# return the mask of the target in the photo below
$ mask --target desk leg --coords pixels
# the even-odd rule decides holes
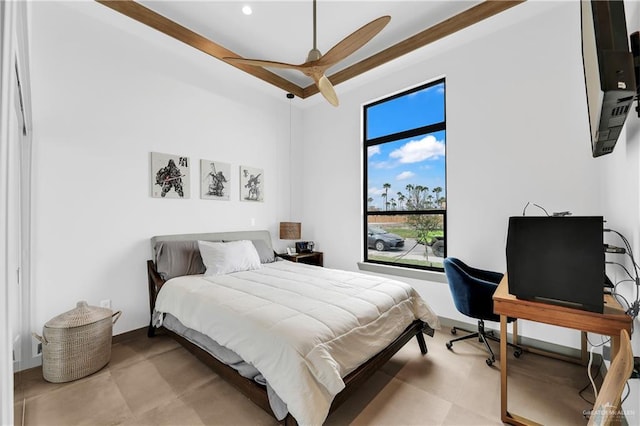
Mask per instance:
[[[508,412],[507,403],[507,362],[508,358],[507,351],[507,330],[508,326],[507,321],[507,316],[503,315],[500,315],[500,360],[501,388],[501,420],[505,423],[516,426],[534,426],[539,424],[523,417]],[[514,336],[516,342],[517,340],[517,326],[514,327]]]
[[[507,409],[507,337],[507,316],[503,315],[500,315],[500,361],[501,383],[501,420],[504,422],[509,422],[509,415]]]

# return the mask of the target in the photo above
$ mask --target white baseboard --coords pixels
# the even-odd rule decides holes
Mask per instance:
[[[27,359],[20,362],[14,361],[13,365],[14,369],[14,373],[32,368],[38,367],[42,365],[42,356],[38,354],[38,356]]]

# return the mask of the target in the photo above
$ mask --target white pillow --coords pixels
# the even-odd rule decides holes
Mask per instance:
[[[198,241],[201,256],[206,269],[205,276],[218,275],[222,275],[234,272],[252,270],[261,268],[260,258],[253,243],[248,240],[240,240],[242,241],[220,242],[216,242]]]

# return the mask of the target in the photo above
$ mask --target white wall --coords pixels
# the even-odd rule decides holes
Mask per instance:
[[[501,271],[507,269],[504,255],[508,216],[521,214],[527,200],[542,205],[550,212],[568,210],[577,215],[609,215],[603,208],[603,193],[616,183],[603,184],[602,162],[591,158],[581,58],[579,4],[575,2],[527,2],[421,51],[422,62],[408,66],[404,63],[389,65],[374,81],[347,91],[338,86],[341,103],[339,111],[321,104],[304,111],[304,153],[302,160],[308,172],[305,183],[303,223],[314,231],[311,236],[325,253],[327,266],[355,270],[362,257],[361,168],[361,107],[364,103],[444,75],[446,79],[448,255],[459,257],[478,267]],[[447,284],[407,280],[416,286],[440,316],[469,321],[454,308]],[[579,332],[525,322],[518,327],[523,335],[568,346],[579,347]],[[487,36],[480,35],[480,30],[488,24],[496,30]],[[638,174],[633,174],[636,202]],[[629,214],[628,221],[637,220],[637,214]],[[542,214],[533,207],[527,214]]]
[[[2,382],[0,389],[0,424],[21,424],[24,404],[24,379],[21,374],[12,373],[32,366],[23,362],[26,352],[30,353],[31,340],[30,315],[28,303],[30,293],[29,240],[29,206],[29,193],[31,122],[26,2],[1,2],[0,8],[0,90],[0,180],[0,239],[3,243],[0,249],[0,288],[0,308],[3,313],[0,322],[0,378]]]
[[[603,210],[609,221],[607,226],[622,233],[629,241],[637,261],[640,254],[640,224],[637,219],[640,215],[640,118],[635,110],[632,110],[628,117],[622,134],[612,154],[602,157],[602,161],[604,173],[602,185]],[[640,413],[640,380],[629,380],[630,394],[623,406],[630,424],[637,423]],[[625,9],[628,32],[640,31],[640,3],[636,1],[625,1]],[[636,293],[633,284],[628,282],[619,285],[618,289],[628,301],[635,301]],[[635,319],[634,324],[635,333],[632,337],[632,345],[635,356],[640,356],[640,339],[637,334],[640,327],[640,319]],[[616,266],[610,266],[607,272],[611,279],[615,282],[628,278],[622,269]],[[607,255],[608,260],[624,263],[631,272],[633,266],[627,256],[613,255]],[[621,239],[614,235],[608,233],[605,237],[605,242],[619,246],[623,246]],[[634,107],[639,103],[634,103]]]
[[[34,114],[33,251],[34,328],[39,329],[49,318],[73,307],[78,300],[85,299],[94,305],[107,298],[124,313],[115,328],[115,334],[147,325],[148,319],[145,262],[150,257],[149,238],[156,234],[247,229],[255,218],[255,229],[269,229],[275,237],[278,220],[303,220],[303,239],[315,240],[327,266],[355,271],[362,256],[361,108],[364,103],[444,75],[447,80],[447,145],[448,253],[488,269],[505,270],[504,246],[508,216],[520,214],[527,201],[536,202],[551,211],[568,210],[581,215],[604,214],[609,224],[629,237],[636,253],[640,253],[640,228],[637,219],[640,208],[640,120],[632,115],[613,155],[591,159],[581,65],[578,4],[574,2],[541,2],[530,1],[468,29],[337,87],[342,106],[336,109],[314,99],[278,102],[270,86],[145,27],[94,2],[32,2],[32,79]],[[203,158],[253,166],[265,169],[266,201],[258,205],[238,202],[238,185],[232,187],[232,202],[199,200],[198,161]],[[150,198],[149,153],[153,151],[189,155],[193,163],[190,200],[163,200]],[[443,317],[469,321],[455,310],[446,284],[408,279]],[[576,332],[524,322],[519,331],[527,336],[575,347],[580,343]],[[639,3],[626,1],[629,32],[639,30]],[[622,287],[625,296],[633,298],[632,286]],[[289,121],[290,110],[293,122],[290,146]]]
[[[145,326],[149,322],[146,263],[150,256],[149,237],[162,234],[268,228],[277,239],[277,222],[290,216],[289,157],[289,100],[274,97],[268,84],[240,72],[229,72],[230,67],[94,2],[33,2],[32,7],[32,80],[34,113],[33,248],[34,328],[39,331],[47,320],[74,307],[80,299],[97,306],[102,299],[111,299],[113,308],[124,312],[114,328],[115,334]],[[192,168],[190,200],[150,198],[150,155],[152,151],[190,156]],[[231,201],[200,200],[199,159],[218,160],[232,164]],[[239,164],[264,169],[265,201],[261,203],[239,202]],[[299,110],[293,110],[293,119],[299,121]]]
[[[638,208],[637,152],[628,156],[618,147],[614,155],[632,163],[628,187],[622,188],[602,171],[604,162],[590,156],[579,44],[579,15],[577,2],[527,2],[462,32],[412,54],[409,58],[423,58],[416,64],[404,58],[369,72],[367,77],[336,87],[342,103],[337,109],[316,101],[293,102],[293,145],[289,146],[289,102],[275,100],[271,86],[243,73],[229,71],[229,67],[93,2],[32,2],[32,76],[34,115],[34,307],[36,328],[83,298],[94,304],[108,297],[124,314],[114,329],[118,333],[147,324],[145,260],[149,257],[148,238],[155,234],[246,229],[255,217],[255,228],[267,228],[275,235],[279,219],[303,220],[303,239],[314,239],[325,253],[326,266],[354,270],[361,259],[361,106],[369,101],[444,75],[447,79],[448,252],[483,268],[505,270],[504,249],[507,217],[520,214],[527,201],[539,203],[551,211],[570,210],[577,214],[601,214],[625,222],[637,245],[639,230],[631,214],[620,220],[622,209],[605,208],[603,204],[622,205],[629,193]],[[230,203],[198,200],[198,159],[212,159],[264,168],[267,181],[266,203],[254,205],[238,202],[236,186]],[[190,155],[193,164],[191,200],[161,200],[149,198],[149,151]],[[410,279],[441,316],[465,320],[454,308],[446,285]],[[524,335],[578,347],[578,333],[527,323],[520,327]],[[618,173],[627,173],[617,163],[611,167]],[[289,152],[294,154],[289,177]],[[489,25],[492,32],[482,35]]]
[[[3,243],[0,246],[0,311],[0,369],[0,423],[5,424],[14,423],[13,408],[14,403],[13,396],[14,385],[13,372],[13,321],[11,306],[16,301],[15,292],[10,290],[10,285],[14,283],[9,274],[10,258],[8,240],[11,231],[9,227],[9,218],[13,210],[10,203],[12,196],[9,192],[11,143],[10,125],[14,87],[12,78],[13,74],[11,67],[3,66],[0,70],[0,204],[0,239]],[[0,64],[13,63],[12,57],[14,53],[15,39],[13,29],[15,21],[15,6],[2,2],[0,6]]]

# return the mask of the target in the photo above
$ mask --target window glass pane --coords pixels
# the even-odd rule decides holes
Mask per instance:
[[[444,214],[429,214],[413,215],[409,214],[395,215],[382,215],[368,214],[367,219],[367,260],[377,262],[436,268],[442,268],[442,262],[445,255],[444,224]]]
[[[364,106],[364,153],[367,157],[364,164],[365,230],[365,261],[413,268],[442,270],[442,261],[446,253],[446,160],[445,81],[440,80],[430,83]]]
[[[445,121],[445,108],[444,104],[445,84],[442,82],[435,85],[370,106],[366,108],[366,138],[371,139],[397,133],[403,131],[422,127]]]
[[[368,211],[420,210],[431,209],[444,209],[446,197],[445,190],[445,131],[441,131],[410,138],[368,147],[367,157]]]

